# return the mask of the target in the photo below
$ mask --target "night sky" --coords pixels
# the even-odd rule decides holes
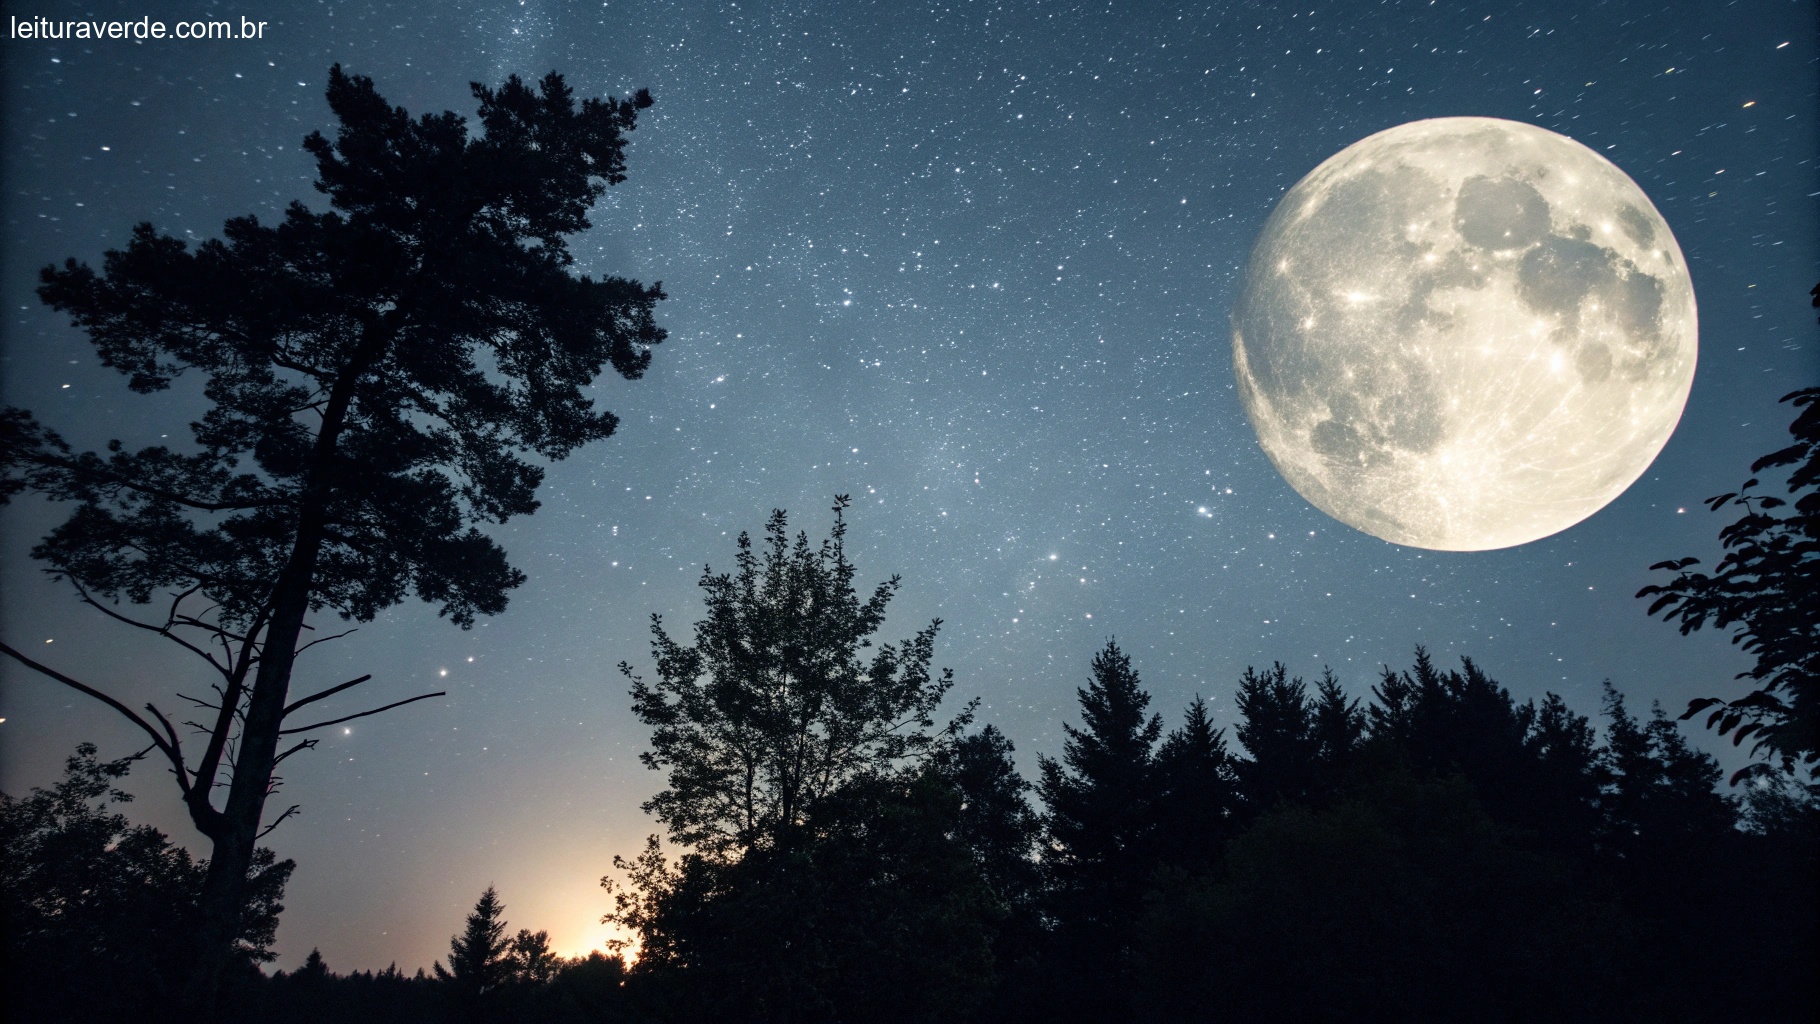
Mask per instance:
[[[70,255],[94,262],[139,220],[199,241],[244,212],[270,221],[295,197],[321,208],[300,139],[332,124],[322,89],[335,61],[411,111],[475,111],[468,84],[561,71],[580,95],[654,93],[628,148],[628,181],[610,191],[574,248],[583,271],[663,281],[665,341],[643,381],[602,378],[597,398],[623,419],[618,434],[551,468],[537,513],[494,531],[528,579],[504,614],[461,632],[418,603],[399,607],[300,660],[295,693],[371,671],[375,680],[331,705],[345,714],[435,688],[450,695],[355,723],[289,763],[267,813],[303,805],[267,842],[298,862],[277,941],[286,968],[319,946],[332,969],[429,966],[485,885],[498,885],[512,927],[547,928],[563,953],[592,949],[606,934],[599,877],[657,827],[638,808],[662,783],[635,760],[645,741],[615,664],[650,667],[648,615],[680,628],[700,617],[701,566],[730,567],[735,537],[781,506],[813,537],[826,534],[834,494],[852,494],[850,548],[865,583],[904,576],[886,636],[898,640],[940,616],[937,661],[1016,744],[1024,767],[1057,750],[1093,651],[1115,635],[1168,718],[1201,693],[1224,723],[1242,669],[1279,660],[1306,678],[1331,665],[1355,696],[1424,643],[1447,665],[1468,654],[1523,700],[1553,689],[1590,714],[1608,677],[1640,708],[1721,691],[1745,662],[1719,633],[1682,638],[1633,598],[1655,560],[1715,553],[1721,524],[1700,500],[1740,484],[1751,460],[1782,445],[1791,411],[1774,400],[1820,378],[1808,289],[1819,279],[1815,4],[1801,1],[1204,4],[934,3],[73,4],[45,1],[12,16],[267,20],[263,41],[4,42],[4,396],[80,444],[177,442],[201,407],[194,389],[138,398],[34,292],[37,268]],[[1700,311],[1700,360],[1684,418],[1652,468],[1611,506],[1565,532],[1511,550],[1453,554],[1395,546],[1333,522],[1289,489],[1262,453],[1234,394],[1228,314],[1247,251],[1277,199],[1315,165],[1361,137],[1409,120],[1455,114],[1514,118],[1572,136],[1630,173],[1667,219],[1690,263]],[[136,705],[206,684],[172,646],[109,624],[40,574],[25,552],[62,513],[32,498],[0,519],[5,640]],[[78,740],[119,757],[139,736],[110,710],[11,664],[0,666],[0,789],[50,785]],[[206,854],[164,774],[148,759],[132,777],[132,814]]]

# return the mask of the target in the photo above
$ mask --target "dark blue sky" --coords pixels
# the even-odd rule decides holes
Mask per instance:
[[[299,862],[278,939],[285,966],[319,945],[334,969],[428,965],[486,884],[498,884],[514,927],[548,928],[566,952],[601,938],[599,876],[655,826],[637,808],[661,783],[634,759],[644,742],[614,664],[648,665],[647,616],[693,622],[702,563],[730,564],[734,537],[780,506],[814,536],[826,532],[832,495],[852,493],[851,548],[866,581],[902,574],[890,636],[944,618],[937,659],[1030,760],[1057,747],[1093,650],[1116,634],[1167,716],[1203,693],[1223,720],[1240,671],[1277,660],[1308,677],[1330,664],[1356,695],[1423,643],[1447,663],[1469,654],[1524,700],[1552,689],[1589,714],[1607,677],[1644,708],[1720,689],[1743,662],[1718,634],[1682,638],[1632,598],[1654,560],[1714,552],[1722,517],[1701,507],[1786,436],[1781,394],[1820,378],[1808,289],[1820,275],[1815,212],[1816,12],[1813,2],[1160,4],[966,3],[69,4],[47,1],[21,15],[268,20],[261,42],[4,42],[4,396],[81,442],[151,442],[195,416],[194,393],[137,398],[32,291],[38,266],[70,255],[94,261],[138,220],[205,239],[228,217],[316,199],[299,140],[330,121],[321,89],[336,60],[412,111],[474,111],[467,83],[560,70],[580,94],[654,92],[628,153],[629,181],[611,191],[576,250],[587,270],[663,281],[665,341],[644,381],[602,380],[600,401],[623,418],[620,434],[551,469],[538,514],[496,531],[528,580],[504,615],[461,633],[420,605],[399,608],[300,662],[298,687],[374,672],[368,702],[446,687],[451,695],[359,723],[289,763],[279,804],[304,806],[270,843]],[[1408,120],[1452,114],[1515,118],[1573,136],[1625,169],[1662,211],[1689,260],[1700,309],[1700,360],[1684,420],[1652,468],[1614,504],[1569,531],[1516,549],[1460,555],[1396,547],[1327,519],[1281,481],[1259,449],[1234,394],[1227,312],[1246,253],[1277,198],[1320,161],[1366,135]],[[58,513],[29,501],[0,519],[5,639],[139,703],[201,682],[190,665],[95,616],[38,574],[25,553]],[[0,789],[48,784],[79,739],[127,753],[135,737],[106,710],[9,665],[0,668]],[[134,815],[201,849],[166,780],[148,763],[135,778]]]

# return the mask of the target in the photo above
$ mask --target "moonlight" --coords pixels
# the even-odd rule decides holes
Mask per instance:
[[[1444,550],[1486,550],[1522,544],[1567,529],[1611,502],[1644,472],[1672,434],[1690,389],[1698,347],[1694,295],[1682,254],[1666,223],[1634,181],[1604,158],[1571,139],[1533,126],[1499,119],[1459,117],[1413,122],[1372,135],[1323,162],[1283,197],[1254,247],[1232,318],[1234,367],[1241,399],[1265,452],[1283,477],[1309,502],[1348,525],[1397,544]]]

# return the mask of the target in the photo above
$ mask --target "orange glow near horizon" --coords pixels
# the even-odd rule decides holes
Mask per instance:
[[[550,929],[550,946],[553,952],[568,959],[584,958],[595,951],[607,956],[621,955],[629,965],[636,961],[638,948],[635,935],[618,926],[601,923],[597,917],[586,921],[578,921]],[[617,955],[607,944],[614,940],[630,940],[631,944]]]

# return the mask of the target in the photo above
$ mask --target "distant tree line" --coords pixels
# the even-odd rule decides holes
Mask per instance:
[[[1353,699],[1326,673],[1311,687],[1279,665],[1241,677],[1232,729],[1217,729],[1198,698],[1170,724],[1155,713],[1129,656],[1111,641],[1094,658],[1059,757],[1041,759],[1034,785],[1016,771],[1011,743],[994,727],[933,732],[924,756],[872,765],[810,801],[786,839],[667,859],[656,840],[610,882],[620,900],[614,919],[637,930],[637,956],[556,957],[545,933],[507,928],[502,900],[489,888],[435,970],[332,973],[314,951],[300,969],[263,976],[289,863],[262,859],[264,884],[229,985],[228,1001],[259,1021],[689,1021],[1717,1020],[1746,1008],[1756,1020],[1805,1020],[1814,1003],[1817,808],[1809,789],[1778,776],[1752,781],[1738,797],[1721,791],[1718,762],[1692,747],[1659,708],[1640,718],[1608,685],[1599,730],[1555,696],[1521,704],[1471,660],[1444,670],[1419,648],[1411,668],[1381,673],[1367,700]],[[100,763],[85,745],[57,788],[0,803],[9,988],[32,1019],[157,1019],[158,1000],[182,979],[168,953],[200,888],[199,869],[155,831],[103,810],[124,762]]]

